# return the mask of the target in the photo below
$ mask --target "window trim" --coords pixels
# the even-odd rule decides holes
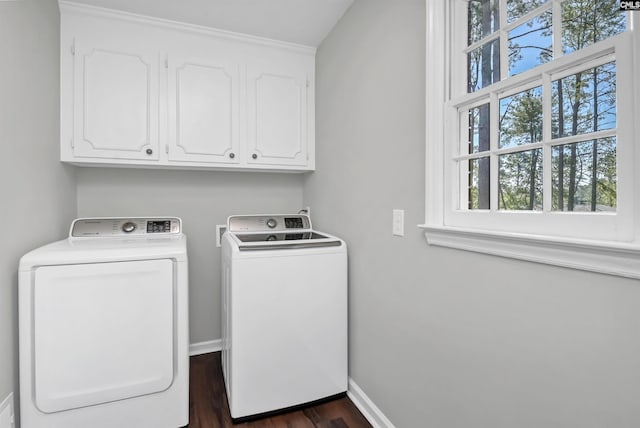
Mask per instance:
[[[636,279],[640,279],[640,245],[572,239],[564,239],[550,236],[509,233],[500,233],[491,231],[439,226],[420,225],[430,245],[439,246],[528,261]]]
[[[445,192],[451,181],[444,179],[446,170],[445,121],[451,119],[450,111],[451,79],[449,75],[451,33],[456,30],[447,25],[452,1],[436,2],[425,0],[426,10],[426,102],[425,141],[426,145],[425,160],[425,223],[418,226],[424,231],[427,242],[431,245],[458,249],[612,275],[640,279],[640,171],[634,173],[632,183],[627,183],[632,194],[631,221],[627,223],[630,230],[624,242],[608,240],[589,240],[540,234],[507,232],[473,227],[456,227],[445,224]],[[636,120],[628,128],[634,139],[631,159],[626,160],[640,166],[640,124]],[[640,48],[640,16],[630,13],[632,34],[631,49],[637,53]],[[640,113],[640,80],[633,85],[633,111]],[[640,71],[640,54],[633,57],[633,69],[628,72]],[[526,71],[520,79],[526,79]],[[633,113],[627,117],[637,117]]]

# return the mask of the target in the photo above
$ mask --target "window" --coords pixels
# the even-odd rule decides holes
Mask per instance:
[[[431,243],[436,229],[440,240],[446,230],[460,238],[464,236],[497,236],[576,245],[590,240],[592,246],[640,245],[638,237],[638,176],[635,172],[640,141],[635,111],[639,112],[640,82],[638,20],[638,13],[621,11],[616,0],[450,0],[438,6],[427,2],[427,238]]]

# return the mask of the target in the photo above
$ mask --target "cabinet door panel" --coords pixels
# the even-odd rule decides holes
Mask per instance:
[[[239,131],[238,116],[238,66],[192,59],[178,58],[170,62],[169,71],[169,106],[170,112],[169,125],[170,133],[169,160],[205,162],[238,163],[239,159],[238,152]]]
[[[157,99],[158,95],[158,58],[152,53],[120,49],[107,46],[95,46],[89,47],[79,43],[76,47],[74,62],[75,79],[74,90],[74,156],[87,157],[134,159],[157,159],[158,135],[157,125],[158,117]]]
[[[275,69],[271,68],[248,67],[247,73],[248,119],[248,129],[249,145],[248,162],[256,164],[281,165],[305,165],[307,161],[308,140],[307,133],[308,110],[307,103],[307,76],[305,71],[296,67]]]

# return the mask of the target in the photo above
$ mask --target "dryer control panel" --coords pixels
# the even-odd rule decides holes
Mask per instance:
[[[176,217],[169,217],[127,218],[123,217],[121,218],[86,218],[76,219],[71,226],[70,237],[112,237],[133,235],[134,236],[151,236],[176,235],[182,233],[181,219]]]

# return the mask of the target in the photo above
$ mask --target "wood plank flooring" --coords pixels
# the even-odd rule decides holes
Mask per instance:
[[[221,367],[220,352],[190,357],[190,419],[189,428],[224,428],[228,427],[247,428],[366,428],[372,427],[355,406],[347,397],[343,397],[316,405],[308,406],[286,413],[278,414],[233,425],[229,411]]]

